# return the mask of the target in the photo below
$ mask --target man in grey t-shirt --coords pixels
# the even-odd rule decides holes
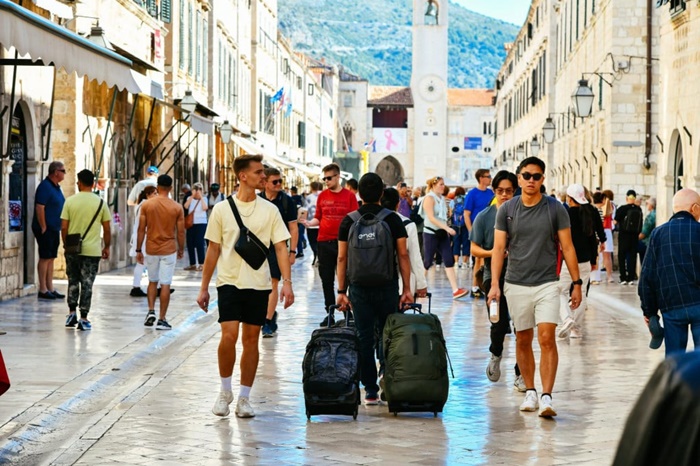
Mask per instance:
[[[508,250],[508,266],[505,277],[504,292],[516,331],[516,358],[527,388],[525,399],[520,407],[520,411],[538,411],[541,417],[556,416],[551,397],[558,363],[555,333],[559,318],[558,273],[560,249],[572,278],[571,308],[576,309],[581,303],[581,283],[575,250],[571,238],[569,217],[561,204],[541,194],[540,189],[544,181],[545,163],[540,159],[530,156],[520,164],[518,179],[523,194],[505,203],[497,212],[491,263],[492,283],[487,302],[500,299],[501,292],[499,283],[505,255]],[[534,382],[535,362],[532,347],[535,325],[538,329],[538,339],[541,349],[540,370],[543,396],[538,400]]]

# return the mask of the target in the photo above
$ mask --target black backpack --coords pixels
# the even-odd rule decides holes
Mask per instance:
[[[414,222],[417,226],[421,226],[424,222],[424,218],[419,213],[422,202],[422,200],[420,201],[416,200],[416,201],[413,206],[410,213],[410,220]]]
[[[620,231],[626,233],[632,233],[637,234],[641,233],[643,224],[643,214],[641,208],[635,206],[628,209],[626,214],[621,223],[620,227]]]
[[[394,253],[394,240],[389,227],[385,220],[392,212],[384,207],[378,214],[367,213],[363,215],[358,211],[351,212],[349,216],[354,221],[350,228],[348,238],[348,255],[347,276],[350,284],[375,286],[389,282],[394,279],[395,262]]]

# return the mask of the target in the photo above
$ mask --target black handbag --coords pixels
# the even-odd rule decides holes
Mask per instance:
[[[78,233],[66,235],[64,242],[64,255],[79,255],[82,251],[82,243],[84,238],[91,228],[100,212],[104,201],[101,198],[98,208],[85,232],[82,235]]]
[[[269,250],[243,223],[232,196],[228,196],[228,200],[240,230],[240,235],[234,246],[235,251],[242,257],[244,261],[254,269],[257,270],[266,262]]]
[[[435,237],[438,241],[442,241],[446,239],[447,239],[448,235],[447,231],[443,229],[435,229],[428,227],[424,228],[434,233]]]

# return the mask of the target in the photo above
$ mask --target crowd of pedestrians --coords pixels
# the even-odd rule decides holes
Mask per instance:
[[[294,304],[291,267],[309,249],[308,267],[317,267],[324,299],[320,327],[335,325],[334,309],[340,309],[354,325],[359,341],[360,380],[365,389],[365,404],[379,404],[384,366],[381,333],[388,315],[416,298],[428,296],[427,271],[443,267],[455,300],[470,296],[498,307],[491,321],[486,378],[499,382],[506,334],[516,334],[514,387],[525,394],[519,410],[538,411],[541,417],[557,416],[552,398],[558,365],[557,339],[582,338],[588,287],[613,282],[614,258],[619,266],[619,285],[638,285],[644,316],[657,345],[665,337],[667,354],[686,348],[689,327],[696,345],[700,343],[700,290],[695,291],[698,266],[693,245],[700,215],[700,196],[692,190],[680,190],[673,199],[674,216],[661,227],[656,227],[656,200],[627,189],[624,205],[616,205],[611,191],[574,184],[558,189],[559,198],[545,194],[545,162],[533,156],[524,160],[515,172],[501,171],[492,176],[488,168],[475,171],[475,188],[447,187],[443,176],[430,177],[422,187],[411,187],[403,182],[387,188],[379,175],[371,173],[343,182],[338,164],[324,166],[321,181],[310,182],[308,195],[294,186],[285,186],[281,171],[264,165],[262,156],[240,156],[233,163],[239,187],[228,198],[214,182],[206,193],[203,183],[183,184],[179,201],[173,198],[173,179],[152,166],[129,194],[128,203],[134,218],[129,254],[136,259],[130,296],[146,298],[144,326],[169,331],[167,314],[177,261],[188,251],[187,272],[201,272],[201,288],[196,302],[208,313],[211,300],[208,289],[215,272],[221,337],[218,350],[218,368],[222,386],[212,412],[225,417],[233,400],[232,373],[237,360],[235,347],[239,338],[243,345],[236,414],[242,418],[256,415],[249,400],[259,360],[258,339],[276,336],[279,302],[286,308]],[[66,271],[68,278],[66,326],[89,331],[92,288],[100,260],[109,258],[111,235],[109,207],[94,193],[94,174],[86,169],[77,174],[79,192],[65,200],[59,186],[67,171],[61,162],[52,162],[46,179],[37,188],[33,231],[39,246],[39,299],[56,300],[65,297],[53,287],[53,268],[61,238],[66,246]],[[355,226],[367,216],[386,226],[371,233],[387,241],[369,253],[372,266],[359,269],[353,254]],[[535,338],[540,348],[539,384],[536,380]],[[140,287],[144,273],[149,278],[146,292]],[[78,237],[78,250],[67,248]],[[459,275],[454,266],[470,270]],[[678,294],[678,287],[692,291]]]

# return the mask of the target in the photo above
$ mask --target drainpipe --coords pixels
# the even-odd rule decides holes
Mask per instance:
[[[652,121],[651,122],[652,114],[652,0],[647,0],[647,52],[646,57],[647,61],[646,66],[646,119],[645,142],[645,154],[643,164],[644,168],[648,170],[651,166],[650,159],[652,139],[651,141]]]

